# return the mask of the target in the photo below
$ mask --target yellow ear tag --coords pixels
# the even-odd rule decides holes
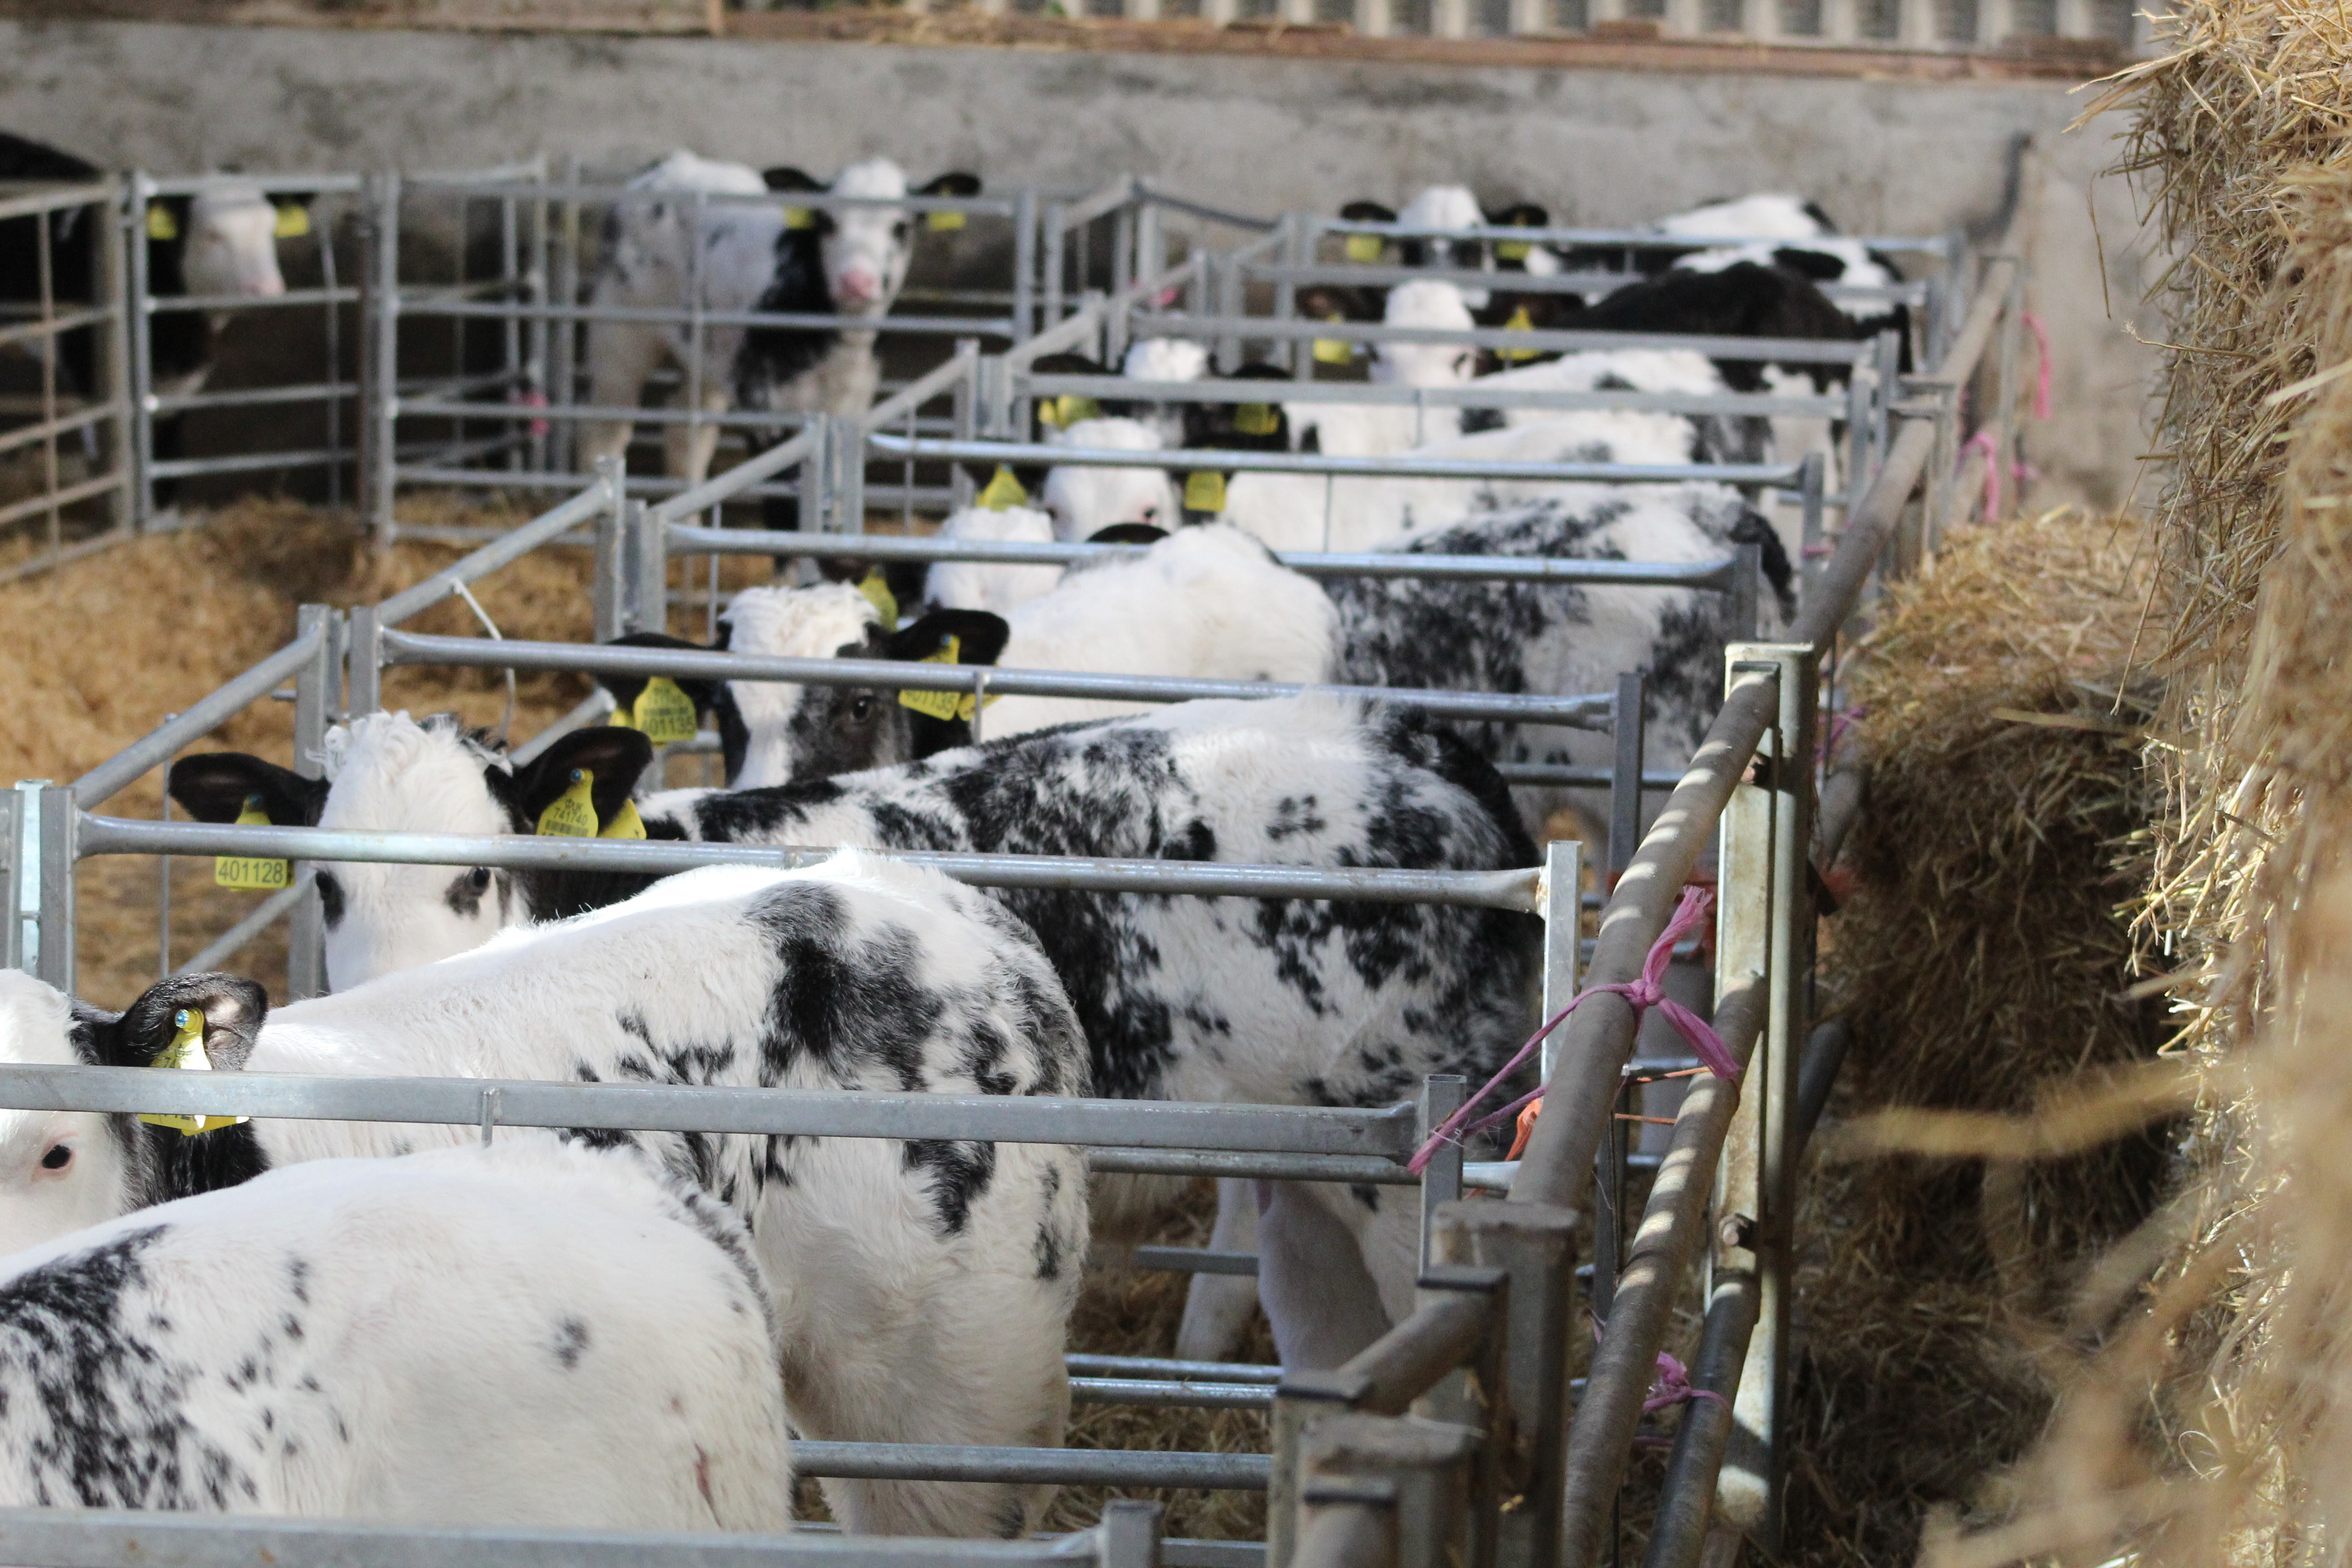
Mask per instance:
[[[237,890],[281,890],[290,884],[290,869],[289,860],[275,858],[223,856],[215,858],[214,874],[216,886]],[[257,795],[246,797],[236,825],[241,826],[272,826]]]
[[[1182,505],[1186,510],[1222,514],[1225,508],[1225,479],[1221,471],[1196,471],[1187,475],[1184,487]]]
[[[1531,331],[1535,330],[1527,306],[1522,303],[1504,324],[1504,331]],[[1496,351],[1497,359],[1508,362],[1523,361],[1536,358],[1538,351],[1520,348],[1503,348]]]
[[[961,211],[936,210],[927,214],[927,226],[931,232],[949,232],[963,229],[966,225],[967,215]]]
[[[983,510],[1001,511],[1024,504],[1028,499],[1026,491],[1007,466],[999,465],[988,485],[975,498],[976,504]]]
[[[1345,252],[1348,261],[1368,264],[1380,262],[1386,244],[1382,236],[1369,234],[1351,234],[1345,238]]]
[[[167,241],[177,239],[181,235],[175,217],[169,206],[160,202],[148,205],[145,224],[147,237],[152,240]]]
[[[645,826],[633,801],[627,801],[611,822],[604,827],[597,837],[604,839],[645,839],[647,836]]]
[[[698,730],[698,714],[695,704],[670,678],[654,677],[648,680],[634,703],[624,727],[640,730],[655,746],[663,746],[691,740]]]
[[[872,568],[856,585],[859,592],[872,604],[885,628],[895,629],[898,624],[899,611],[896,599],[879,568]]]
[[[783,227],[789,231],[800,231],[815,227],[815,216],[813,209],[799,207],[784,207],[782,211]]]
[[[598,818],[592,801],[593,770],[574,769],[572,773],[570,786],[541,814],[536,825],[535,835],[591,837],[598,836]]]
[[[213,1071],[204,1046],[205,1016],[196,1009],[181,1009],[174,1014],[175,1037],[150,1064],[151,1068],[171,1070]],[[221,1115],[140,1113],[136,1120],[153,1125],[173,1128],[189,1136],[249,1121],[248,1117]]]
[[[1243,404],[1235,406],[1234,421],[1235,429],[1242,434],[1259,437],[1274,434],[1279,426],[1279,419],[1275,405],[1268,404]]]
[[[901,705],[931,718],[944,721],[956,717],[962,704],[971,699],[956,692],[906,689],[899,691],[898,700]],[[960,663],[961,638],[950,634],[945,637],[940,649],[918,662],[949,664]],[[999,478],[1005,477],[1005,470],[999,468]]]
[[[1498,259],[1512,261],[1525,261],[1532,250],[1532,243],[1525,241],[1502,241],[1496,244],[1495,253]]]
[[[1053,427],[1066,430],[1078,422],[1101,417],[1101,409],[1098,401],[1093,398],[1074,395],[1065,395],[1045,401],[1041,406],[1041,417]]]
[[[281,239],[305,237],[312,232],[309,208],[299,203],[279,204],[276,209],[277,216],[273,232],[275,237]]]
[[[1333,339],[1318,339],[1313,341],[1312,354],[1317,362],[1328,364],[1344,365],[1349,363],[1353,355],[1354,345],[1348,341]],[[1344,320],[1341,316],[1334,315],[1326,319],[1336,321]]]

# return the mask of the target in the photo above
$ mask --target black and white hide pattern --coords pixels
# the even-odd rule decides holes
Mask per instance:
[[[910,195],[970,195],[981,189],[976,176],[953,173],[911,191],[902,169],[887,158],[871,158],[844,169],[829,185],[789,166],[762,172],[680,150],[635,174],[628,188],[660,196],[615,204],[606,217],[604,259],[589,298],[598,307],[680,310],[698,296],[706,310],[828,315],[877,320],[887,314],[905,281],[915,238],[915,216],[895,203]],[[587,353],[593,401],[605,406],[636,406],[646,377],[667,363],[690,377],[689,391],[707,413],[859,414],[872,404],[880,376],[874,330],[856,327],[707,326],[699,374],[691,371],[688,325],[598,321],[589,326]],[[698,483],[706,476],[717,439],[716,427],[668,426],[669,473]],[[627,421],[584,425],[578,449],[583,470],[599,457],[625,452],[633,428]],[[795,190],[858,198],[875,204],[832,210],[790,206]]]
[[[846,852],[807,872],[701,868],[590,916],[508,932],[489,946],[269,1015],[259,986],[227,975],[183,976],[153,987],[120,1018],[79,1009],[69,1032],[6,1025],[6,1058],[146,1066],[171,1036],[175,1009],[203,1010],[215,1070],[1011,1095],[1085,1094],[1086,1046],[1064,991],[1027,931],[999,904],[934,874]],[[1068,1405],[1061,1349],[1088,1236],[1082,1157],[1054,1145],[579,1131],[569,1136],[591,1146],[632,1147],[745,1219],[772,1297],[792,1426],[815,1438],[1029,1446],[1059,1443]],[[178,1131],[95,1113],[7,1113],[0,1228],[11,1247],[306,1161],[400,1154],[472,1142],[474,1129],[261,1120],[187,1138]],[[1034,1526],[1047,1489],[994,1483],[825,1481],[829,1507],[853,1531],[1012,1537]],[[71,1147],[66,1170],[44,1173],[45,1149]],[[502,1141],[553,1142],[555,1134],[512,1129]]]
[[[736,1216],[632,1157],[536,1141],[391,1160],[320,1160],[100,1223],[17,1251],[0,1266],[0,1504],[384,1521],[429,1525],[779,1532],[790,1529],[791,1467],[768,1292]],[[0,1023],[12,1059],[83,1060],[112,1054],[108,1020],[70,1012],[68,999],[18,973],[0,972]],[[33,1166],[9,1181],[22,1194],[61,1191],[124,1150],[121,1127],[84,1128],[64,1115],[16,1111],[7,1142]]]

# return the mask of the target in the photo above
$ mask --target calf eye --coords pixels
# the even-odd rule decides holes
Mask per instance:
[[[871,715],[873,701],[869,695],[860,694],[854,699],[851,709],[851,717],[854,722],[863,723],[868,721]]]
[[[73,1158],[73,1152],[69,1145],[60,1144],[52,1147],[44,1153],[40,1162],[41,1169],[53,1172],[63,1171],[70,1164]]]
[[[493,875],[492,870],[486,867],[478,867],[472,869],[467,879],[467,888],[473,892],[478,894],[487,890],[490,885]]]

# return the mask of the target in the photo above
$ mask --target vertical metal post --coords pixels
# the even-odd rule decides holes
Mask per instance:
[[[831,531],[856,534],[865,533],[866,427],[861,416],[845,416],[833,421],[829,436],[833,446],[834,497]]]
[[[109,181],[108,195],[100,210],[87,215],[98,236],[93,296],[103,303],[108,313],[98,328],[100,349],[95,359],[99,384],[93,395],[110,410],[106,443],[108,470],[121,481],[110,496],[111,529],[125,531],[135,526],[137,471],[130,360],[132,322],[123,216],[126,186],[121,181]]]
[[[5,904],[0,904],[0,966],[33,972],[37,950],[37,927],[36,918],[38,907],[37,837],[37,790],[49,781],[22,781],[0,797],[0,893],[5,893]]]
[[[375,606],[358,606],[349,612],[346,659],[346,710],[353,719],[381,710],[382,629]]]
[[[1858,361],[1849,365],[1846,419],[1845,495],[1843,514],[1847,520],[1855,515],[1867,487],[1872,467],[1870,458],[1871,402],[1876,392],[1867,385],[1864,365]]]
[[[1285,261],[1291,267],[1303,266],[1313,259],[1313,231],[1307,214],[1286,214],[1282,228]],[[1306,379],[1311,374],[1312,354],[1302,351],[1307,346],[1294,340],[1278,344],[1279,363],[1292,373],[1293,379]],[[1286,321],[1296,318],[1296,284],[1286,276],[1276,284],[1274,315]]]
[[[1759,749],[1753,781],[1740,784],[1724,818],[1719,875],[1727,897],[1718,915],[1719,995],[1761,973],[1767,978],[1768,1020],[1746,1079],[1718,1179],[1717,1236],[1710,1268],[1758,1275],[1759,1321],[1734,1406],[1735,1435],[1719,1491],[1726,1515],[1754,1535],[1768,1552],[1779,1550],[1788,1385],[1798,1068],[1807,1026],[1805,982],[1811,960],[1812,919],[1807,870],[1811,832],[1812,752],[1817,689],[1811,649],[1803,644],[1735,644],[1727,653],[1729,677],[1766,668],[1778,675],[1780,717]]]
[[[1643,801],[1642,777],[1645,743],[1645,678],[1639,670],[1621,673],[1617,679],[1612,721],[1614,750],[1611,786],[1611,805],[1607,868],[1612,874],[1621,873],[1631,861],[1640,844]]]
[[[320,634],[320,647],[296,678],[293,771],[307,779],[322,778],[325,736],[339,693],[341,615],[327,605],[305,605],[298,608],[298,635]],[[289,994],[294,1000],[325,994],[328,989],[323,944],[323,918],[315,884],[306,888],[289,915],[288,972]],[[300,868],[289,867],[298,876]]]
[[[1465,1526],[1466,1471],[1478,1446],[1477,1434],[1464,1427],[1414,1418],[1349,1414],[1322,1416],[1303,1436],[1301,1461],[1301,1539],[1327,1540],[1318,1514],[1326,1508],[1355,1509],[1369,1503],[1389,1509],[1396,1568],[1444,1568],[1462,1561],[1457,1549]],[[1354,1568],[1365,1560],[1352,1552],[1313,1568]]]
[[[580,293],[579,260],[582,228],[581,205],[575,196],[567,195],[560,205],[561,219],[557,228],[551,298],[565,314],[551,320],[547,392],[552,410],[572,406],[576,395],[575,358],[579,323],[570,313],[578,309]],[[550,466],[562,471],[576,465],[574,440],[576,423],[568,418],[553,417]],[[562,164],[562,183],[569,187],[579,183],[577,156],[567,154]]]
[[[1112,1499],[1104,1504],[1096,1533],[1097,1568],[1156,1568],[1160,1560],[1161,1504],[1139,1500]]]
[[[37,887],[37,900],[33,915],[37,950],[26,967],[38,978],[68,995],[75,988],[75,876],[78,809],[70,786],[44,783],[37,787],[36,817],[26,839],[37,858],[31,879]]]
[[[597,513],[593,527],[593,637],[598,643],[606,643],[625,634],[630,582],[625,564],[627,501],[625,498]],[[599,459],[600,469],[606,459]]]
[[[1462,1196],[1464,1150],[1459,1141],[1444,1143],[1423,1169],[1421,1184],[1420,1257],[1424,1267],[1431,1261],[1432,1228],[1441,1206],[1457,1202]],[[1466,1097],[1466,1078],[1457,1075],[1431,1075],[1424,1078],[1416,1142],[1425,1141],[1447,1119],[1458,1110]]]
[[[1727,640],[1751,640],[1758,635],[1761,574],[1761,545],[1745,542],[1737,547],[1734,578],[1728,599]]]
[[[1801,530],[1801,608],[1810,608],[1820,575],[1826,566],[1824,527],[1825,456],[1817,451],[1804,458],[1801,479],[1802,519]]]
[[[151,284],[145,213],[153,195],[153,181],[142,172],[130,175],[125,209],[118,216],[119,239],[127,262],[128,291],[124,298],[124,331],[129,345],[129,395],[131,422],[129,454],[132,526],[142,532],[153,521],[153,420]]]
[[[1066,263],[1065,205],[1056,201],[1045,207],[1043,240],[1043,278],[1044,311],[1040,330],[1050,330],[1063,320],[1064,272]]]
[[[1567,1402],[1567,1340],[1561,1326],[1571,1322],[1572,1261],[1579,1218],[1572,1211],[1548,1205],[1482,1202],[1452,1204],[1438,1215],[1433,1260],[1445,1265],[1502,1269],[1508,1279],[1503,1308],[1502,1355],[1487,1437],[1497,1463],[1500,1497],[1511,1500],[1492,1524],[1496,1568],[1551,1568],[1557,1560]]]
[[[2024,281],[2022,263],[2011,266],[1999,331],[1992,418],[1989,423],[1979,416],[1979,425],[1990,423],[1995,432],[1993,461],[2000,494],[2011,500],[2010,510],[2014,514],[2017,500],[2017,432],[2018,382]],[[1985,521],[1990,525],[2000,520],[1988,517]]]
[[[1017,196],[1014,217],[1015,243],[1013,320],[1013,340],[1017,346],[1034,332],[1034,295],[1037,231],[1039,219],[1037,195],[1034,187],[1024,186]]]
[[[1578,840],[1567,839],[1547,843],[1541,889],[1545,927],[1541,1009],[1544,1021],[1549,1021],[1568,1005],[1577,990],[1581,919],[1581,845]],[[1554,1030],[1540,1046],[1540,1082],[1549,1083],[1552,1077],[1559,1031]]]
[[[977,339],[957,339],[956,356],[971,361],[966,374],[952,384],[951,436],[957,442],[975,439],[980,414],[982,377],[989,362],[980,358]],[[950,510],[960,511],[971,507],[974,492],[974,484],[961,464],[950,464]]]
[[[624,564],[633,583],[623,617],[626,629],[633,631],[666,632],[667,628],[667,521],[640,500],[630,501],[625,526]]]
[[[363,254],[362,276],[362,418],[364,432],[361,500],[362,515],[379,549],[388,548],[397,535],[394,507],[397,463],[398,223],[401,185],[398,173],[385,172],[366,176],[362,191]]]

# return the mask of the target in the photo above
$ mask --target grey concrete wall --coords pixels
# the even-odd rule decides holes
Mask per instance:
[[[1626,225],[1717,195],[1763,188],[1806,191],[1853,232],[1936,232],[1999,209],[2007,147],[2021,132],[2036,137],[2046,175],[2028,220],[2036,238],[2036,304],[2053,338],[2055,417],[2033,437],[2044,499],[2116,502],[2131,489],[2152,355],[2133,335],[2159,336],[2138,298],[2150,265],[2119,184],[2095,177],[2111,155],[2106,132],[2064,132],[2084,100],[2048,82],[1916,82],[815,43],[214,27],[108,23],[0,23],[0,125],[118,165],[178,171],[232,162],[261,169],[472,166],[542,152],[618,168],[678,145],[760,163],[793,162],[820,172],[869,153],[887,152],[918,173],[964,166],[994,181],[1091,182],[1123,169],[1242,211],[1323,208],[1360,195],[1394,201],[1432,180],[1462,180],[1486,196],[1540,199],[1565,223]]]

